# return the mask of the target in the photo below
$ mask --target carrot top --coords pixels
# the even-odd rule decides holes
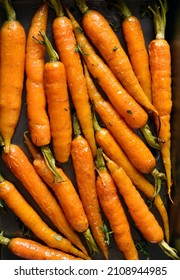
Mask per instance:
[[[63,6],[62,5],[59,0],[44,0],[50,7],[54,9],[57,17],[61,17],[64,16]]]
[[[112,3],[112,1],[107,1],[113,6],[117,9],[117,13],[121,15],[123,18],[127,18],[132,16],[132,14],[129,8],[126,3],[122,0],[118,0],[117,3]]]
[[[4,8],[6,12],[7,18],[8,21],[12,21],[16,20],[16,14],[14,9],[11,3],[11,0],[0,0],[0,3]]]

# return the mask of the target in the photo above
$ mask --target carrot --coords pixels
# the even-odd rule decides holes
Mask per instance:
[[[95,138],[97,142],[97,143],[103,150],[108,157],[125,170],[125,171],[132,181],[135,186],[141,191],[142,191],[151,201],[154,195],[154,186],[136,169],[134,167],[115,139],[109,131],[108,129],[101,127],[98,123],[94,112],[93,117],[95,133]],[[169,243],[169,224],[167,211],[163,202],[159,194],[155,197],[153,204],[154,203],[160,214],[163,222],[166,239],[167,243]]]
[[[16,14],[11,4],[11,0],[1,0],[0,4],[2,4],[5,9],[7,15],[7,19],[1,27],[0,38],[1,45],[0,54],[1,67],[0,68],[0,114],[1,118],[0,125],[0,132],[4,140],[4,149],[7,154],[9,151],[9,147],[17,125],[20,116],[22,100],[22,95],[24,75],[25,53],[26,36],[25,31],[23,27],[20,22],[16,18]],[[11,81],[13,76],[13,82]]]
[[[160,126],[155,116],[155,119],[159,138],[163,140],[160,144],[161,153],[166,173],[167,179],[168,196],[171,197],[172,176],[171,175],[171,134],[170,117],[172,106],[172,101],[171,78],[171,57],[170,48],[169,44],[165,38],[166,16],[167,7],[167,3],[165,0],[163,1],[159,0],[160,7],[156,7],[154,11],[151,7],[150,9],[154,15],[154,22],[156,34],[156,38],[150,42],[148,49],[149,51],[150,64],[150,68],[152,79],[152,101],[158,112],[160,117]]]
[[[42,210],[49,218],[61,233],[65,235],[68,239],[76,245],[82,247],[82,245],[79,240],[75,233],[69,225],[60,206],[50,191],[38,175],[35,170],[33,166],[30,162],[25,154],[21,149],[21,148],[16,145],[11,144],[10,149],[8,154],[3,153],[2,156],[3,160],[12,172],[21,182],[26,189],[32,196]]]
[[[146,240],[152,243],[158,243],[163,250],[164,247],[164,251],[173,258],[179,258],[173,248],[170,247],[164,240],[164,236],[163,231],[161,227],[155,217],[150,211],[145,202],[139,193],[134,186],[131,180],[126,173],[123,168],[120,167],[114,162],[105,155],[104,156],[107,162],[107,166],[116,184],[118,189],[124,200],[128,208],[128,210],[136,225]]]
[[[35,145],[40,146],[49,145],[51,138],[49,119],[46,110],[46,99],[44,89],[44,82],[43,80],[44,76],[45,54],[45,50],[42,45],[38,44],[34,41],[33,36],[37,36],[40,29],[46,30],[48,14],[48,7],[45,3],[40,5],[40,6],[34,15],[32,19],[30,28],[28,33],[26,49],[26,62],[25,67],[27,79],[26,80],[26,88],[27,96],[26,94],[28,125],[32,140]]]
[[[33,163],[34,167],[36,171],[39,175],[47,184],[54,192],[61,206],[68,221],[72,228],[78,232],[83,234],[85,238],[91,254],[99,251],[92,236],[89,227],[89,223],[86,215],[81,201],[77,192],[70,179],[66,175],[61,168],[56,168],[58,172],[63,179],[63,181],[60,180],[55,183],[52,171],[48,167],[43,157],[37,150],[33,145],[29,138],[24,134],[25,141],[34,158]],[[85,248],[81,245],[81,249],[84,253]]]
[[[136,76],[134,72],[130,61],[127,55],[123,49],[117,36],[109,24],[109,23],[103,15],[97,11],[88,8],[85,0],[77,0],[76,2],[84,16],[83,15],[82,24],[83,28],[87,35],[98,50],[112,71],[118,79],[129,94],[140,104],[148,111],[153,112],[158,115],[156,108],[152,104],[149,100],[147,96],[140,85]],[[136,42],[139,43],[139,41]]]
[[[0,198],[4,200],[7,205],[32,232],[41,240],[50,247],[61,250],[64,252],[69,253],[84,259],[89,259],[89,257],[74,247],[69,240],[65,238],[58,233],[57,233],[48,226],[35,211],[26,201],[21,194],[20,194],[12,183],[6,180],[0,175]]]
[[[55,8],[56,17],[53,22],[52,26],[53,34],[57,51],[66,69],[67,81],[69,89],[72,99],[83,133],[89,144],[91,148],[92,152],[95,157],[96,153],[96,145],[94,137],[94,133],[92,120],[91,111],[87,90],[86,81],[83,73],[83,69],[79,52],[77,51],[76,44],[76,39],[73,30],[72,24],[68,17],[65,16],[63,10],[62,6],[59,0],[49,0],[50,5]]]
[[[77,119],[74,114],[74,117],[73,121],[75,137],[72,142],[71,149],[71,154],[78,190],[89,222],[92,233],[97,244],[103,253],[106,259],[108,259],[108,248],[106,243],[104,239],[104,234],[102,230],[103,222],[96,190],[95,181],[95,169],[92,152],[87,141],[81,134],[80,127]]]
[[[81,259],[65,253],[59,250],[53,249],[47,246],[40,244],[40,243],[33,240],[17,237],[12,238],[10,239],[6,237],[5,238],[1,232],[0,234],[0,244],[7,246],[10,251],[15,255],[21,258],[31,260],[76,260]]]
[[[111,230],[112,228],[114,238],[118,247],[123,253],[127,260],[138,260],[138,255],[131,233],[129,224],[123,207],[118,196],[115,184],[112,178],[105,165],[102,154],[102,150],[98,148],[97,152],[96,167],[97,167],[98,175],[96,182],[97,193],[100,201],[100,204],[110,224]]]
[[[148,116],[141,106],[131,97],[121,85],[107,65],[104,62],[97,54],[93,48],[89,43],[87,39],[83,33],[83,31],[80,26],[71,13],[67,10],[69,16],[72,22],[77,41],[79,50],[81,51],[83,58],[86,63],[89,70],[93,76],[98,82],[98,83],[120,115],[124,118],[128,125],[134,128],[139,128],[143,126],[147,121]]]

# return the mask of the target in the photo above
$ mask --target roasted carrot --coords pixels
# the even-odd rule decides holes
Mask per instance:
[[[43,245],[36,241],[28,239],[17,237],[9,238],[5,237],[1,232],[0,235],[0,244],[7,246],[10,251],[15,255],[21,258],[31,260],[76,260],[81,259],[65,253],[59,250],[54,249],[49,247],[45,245]]]
[[[11,144],[10,149],[8,154],[3,153],[2,157],[4,161],[9,168],[16,177],[20,180],[23,185],[32,196],[42,210],[49,218],[61,233],[65,235],[69,240],[77,246],[83,249],[82,245],[79,239],[76,234],[69,225],[60,206],[50,191],[38,175],[35,170],[33,166],[21,148],[16,145]]]
[[[98,83],[120,115],[124,118],[128,125],[134,128],[139,128],[143,126],[147,121],[148,116],[141,106],[129,95],[121,85],[112,72],[109,68],[95,51],[88,41],[84,34],[82,29],[71,13],[67,10],[69,16],[72,22],[77,41],[80,50],[89,70],[93,76],[98,82]]]
[[[4,149],[7,154],[9,151],[9,147],[17,125],[21,111],[22,97],[24,74],[25,56],[25,52],[26,36],[24,28],[21,24],[16,18],[16,14],[11,4],[11,0],[1,0],[0,4],[2,4],[5,9],[7,15],[7,19],[1,27],[0,38],[1,45],[0,54],[1,67],[0,68],[0,117],[0,132],[4,140]]]
[[[96,165],[98,173],[96,183],[97,193],[102,209],[109,221],[111,229],[112,229],[114,238],[119,249],[123,252],[125,259],[130,260],[138,260],[138,253],[135,246],[131,233],[130,227],[123,207],[119,198],[115,184],[113,179],[106,167],[102,154],[102,150],[98,148],[97,153]]]
[[[91,150],[89,145],[86,139],[82,136],[79,124],[77,119],[74,114],[73,118],[73,122],[75,137],[72,142],[71,149],[71,154],[78,190],[89,222],[92,233],[97,244],[101,250],[107,260],[108,258],[108,248],[106,243],[104,239],[104,234],[102,230],[103,222],[96,190],[95,181],[95,167]]]
[[[26,96],[28,125],[32,140],[35,145],[40,146],[49,145],[51,138],[49,119],[46,110],[46,99],[44,89],[44,76],[45,54],[45,50],[42,45],[38,44],[34,41],[33,36],[38,36],[39,30],[46,30],[48,14],[48,7],[46,3],[42,3],[34,15],[32,19],[30,28],[28,34],[26,48],[26,59],[25,70],[27,79],[26,80]]]
[[[135,223],[135,224],[142,234],[146,240],[152,243],[158,243],[163,250],[164,246],[164,251],[173,258],[179,259],[174,249],[169,246],[164,240],[164,236],[163,231],[161,227],[153,214],[149,209],[140,194],[136,189],[131,180],[126,173],[123,168],[120,167],[114,162],[110,159],[104,154],[107,164],[107,166],[115,182],[118,189],[124,200],[129,212]]]
[[[83,133],[88,142],[90,146],[94,156],[96,155],[96,145],[94,137],[94,133],[92,120],[91,111],[87,90],[86,81],[83,73],[83,69],[79,52],[77,50],[76,43],[76,39],[73,30],[72,24],[68,17],[65,16],[63,10],[62,6],[59,0],[49,0],[50,5],[54,7],[56,15],[56,17],[53,22],[52,27],[56,48],[61,60],[64,64],[66,70],[68,87],[72,98],[73,104],[75,108]]]
[[[134,167],[126,155],[118,144],[117,142],[108,129],[101,127],[98,123],[95,114],[93,114],[93,118],[95,133],[95,138],[97,142],[97,143],[103,150],[107,156],[111,159],[117,164],[124,169],[127,174],[130,178],[135,186],[142,192],[147,196],[151,201],[154,195],[154,186],[136,169]],[[154,204],[158,210],[161,216],[163,222],[165,235],[167,243],[169,243],[169,224],[167,211],[165,206],[159,194],[155,197],[154,202]]]
[[[89,227],[89,223],[83,207],[82,203],[76,190],[70,179],[66,175],[61,168],[56,168],[58,172],[63,179],[56,182],[54,182],[54,177],[52,171],[48,167],[41,153],[40,154],[25,133],[24,137],[26,143],[34,158],[33,163],[34,167],[36,171],[39,175],[47,184],[54,192],[63,210],[68,222],[74,230],[78,232],[83,234],[85,238],[91,254],[98,252],[97,246],[91,234]],[[85,248],[81,245],[81,250],[85,253]]]
[[[157,126],[158,137],[163,140],[160,143],[162,157],[166,173],[167,179],[168,194],[170,198],[171,196],[172,177],[171,174],[171,133],[170,118],[172,106],[172,101],[171,78],[171,57],[170,48],[169,44],[165,38],[166,17],[167,7],[167,1],[165,0],[163,1],[159,0],[160,6],[158,6],[154,9],[150,8],[154,16],[154,21],[156,36],[156,38],[150,42],[148,49],[149,51],[150,64],[150,68],[152,80],[152,101],[158,112],[160,117],[160,127],[155,115],[155,119]]]
[[[6,180],[0,175],[0,198],[3,199],[6,204],[27,227],[41,240],[50,247],[61,250],[64,252],[69,253],[84,259],[91,259],[87,255],[75,248],[68,239],[65,238],[58,233],[51,229],[41,218],[36,212],[27,202],[23,197],[18,191],[12,183]]]
[[[129,94],[140,104],[148,111],[158,114],[156,109],[149,100],[147,96],[140,85],[136,76],[134,72],[130,61],[127,55],[122,47],[118,38],[109,23],[103,15],[97,11],[92,9],[89,9],[87,5],[85,0],[77,0],[76,2],[83,14],[82,25],[84,30],[94,45],[99,51],[106,62],[109,66],[112,71],[118,79]],[[85,51],[85,48],[82,49]]]

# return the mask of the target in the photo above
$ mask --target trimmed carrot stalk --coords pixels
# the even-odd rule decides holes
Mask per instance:
[[[0,71],[0,75],[1,79],[0,86],[0,132],[4,140],[4,149],[7,154],[9,151],[9,147],[20,117],[22,100],[23,83],[24,79],[25,55],[26,34],[24,29],[20,22],[16,18],[16,14],[11,4],[11,0],[1,0],[0,2],[5,9],[7,15],[7,19],[4,23],[1,28],[0,37],[1,46],[0,51],[0,60],[1,64]]]
[[[96,145],[94,135],[90,104],[88,95],[87,90],[86,81],[83,73],[83,69],[79,52],[77,50],[76,44],[77,44],[75,36],[73,30],[72,24],[69,18],[64,15],[63,9],[61,4],[59,0],[49,0],[50,6],[54,7],[56,15],[52,25],[53,34],[58,54],[66,69],[67,81],[69,89],[72,99],[83,133],[89,144],[91,148],[92,152],[95,157],[96,153]]]
[[[41,240],[50,247],[61,250],[66,253],[72,254],[81,258],[86,259],[91,259],[87,255],[75,248],[68,239],[65,238],[58,233],[57,233],[48,226],[35,211],[26,201],[21,194],[20,194],[12,183],[4,179],[0,175],[0,198],[4,200],[7,205],[28,228]]]
[[[49,120],[46,110],[46,99],[44,89],[44,76],[45,54],[45,50],[43,46],[35,42],[33,37],[38,35],[40,29],[46,30],[47,24],[48,12],[48,8],[47,4],[43,3],[39,7],[32,19],[30,28],[28,34],[26,48],[26,62],[25,67],[27,79],[26,80],[26,88],[27,96],[26,94],[27,108],[28,126],[33,143],[38,146],[42,146],[50,144],[51,136]]]
[[[98,176],[96,182],[97,193],[102,209],[109,221],[111,229],[112,229],[114,238],[119,249],[123,252],[125,259],[130,260],[138,260],[138,253],[135,246],[131,233],[130,227],[123,207],[118,196],[115,183],[105,165],[102,154],[102,150],[98,148],[97,153],[96,168],[97,166]]]
[[[0,234],[0,244],[7,246],[10,251],[15,255],[21,258],[29,260],[81,260],[81,259],[65,253],[59,250],[53,249],[47,246],[40,244],[40,243],[33,240],[17,237],[12,238],[10,239],[6,237],[1,233]]]
[[[120,83],[109,68],[95,51],[88,41],[84,34],[82,29],[71,13],[67,10],[69,16],[72,22],[75,34],[79,49],[88,68],[93,77],[98,81],[98,83],[120,115],[123,117],[130,127],[139,128],[146,124],[148,118],[147,114],[144,110],[126,91],[121,85]]]
[[[73,122],[75,137],[72,142],[71,149],[71,155],[77,183],[78,190],[89,222],[92,233],[97,244],[101,250],[107,260],[108,258],[108,247],[106,243],[104,234],[102,230],[103,224],[102,216],[100,211],[100,207],[97,195],[95,183],[95,169],[92,152],[87,141],[81,134],[80,127],[77,118],[74,116]]]

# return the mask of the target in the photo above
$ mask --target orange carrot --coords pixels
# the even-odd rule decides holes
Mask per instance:
[[[35,211],[26,201],[21,194],[20,194],[12,183],[4,179],[0,175],[0,198],[4,200],[7,205],[20,219],[37,237],[50,247],[61,250],[64,252],[69,253],[84,259],[91,259],[87,255],[75,248],[68,239],[65,238],[58,233],[57,233],[48,226]]]
[[[28,34],[27,40],[26,51],[26,63],[25,67],[27,79],[26,80],[26,88],[27,96],[26,94],[28,125],[32,140],[35,145],[40,146],[49,145],[51,138],[49,119],[46,110],[46,99],[44,91],[44,84],[43,77],[44,79],[45,50],[42,45],[38,44],[34,41],[33,36],[37,36],[40,29],[46,30],[48,14],[48,7],[45,3],[40,5],[40,6],[34,15],[31,24]]]
[[[20,116],[22,100],[22,95],[24,75],[25,53],[26,36],[25,31],[23,27],[20,22],[16,18],[16,14],[11,4],[11,1],[1,0],[0,2],[6,10],[7,17],[7,21],[5,21],[1,28],[0,37],[1,46],[0,53],[0,59],[1,63],[0,72],[0,114],[1,118],[0,125],[0,132],[4,140],[5,147],[3,148],[7,154],[9,151],[9,147],[17,125]]]
[[[76,49],[76,41],[71,21],[64,14],[63,9],[59,0],[49,0],[50,4],[54,7],[56,13],[56,17],[53,22],[52,28],[56,47],[61,59],[65,67],[67,76],[67,81],[69,89],[76,112],[84,135],[88,142],[90,146],[94,156],[96,155],[96,145],[94,137],[94,133],[92,120],[91,111],[87,90],[86,81],[83,73],[83,69],[79,52]]]
[[[80,26],[71,13],[67,10],[69,16],[72,22],[74,30],[78,44],[79,50],[81,51],[83,58],[86,63],[89,70],[100,86],[104,91],[107,96],[113,105],[119,113],[125,120],[128,124],[130,126],[134,128],[139,128],[143,126],[147,121],[148,116],[141,106],[126,92],[109,68],[95,51],[89,43],[82,30]]]
[[[100,204],[105,214],[109,221],[111,229],[112,229],[115,240],[118,247],[123,253],[125,258],[129,260],[138,260],[138,253],[135,246],[131,233],[129,224],[123,207],[118,196],[115,184],[112,178],[105,165],[102,155],[102,150],[98,148],[97,153],[97,157],[96,164],[98,172],[98,176],[96,181],[96,185],[98,197],[100,201]]]
[[[79,123],[74,115],[74,129],[75,137],[72,142],[71,149],[72,162],[74,169],[79,193],[89,222],[92,233],[97,244],[103,253],[106,259],[108,259],[108,248],[106,243],[104,239],[104,234],[102,230],[103,222],[97,195],[95,183],[95,169],[92,152],[87,141],[81,134]]]
[[[31,260],[76,260],[81,259],[65,253],[59,250],[53,249],[47,246],[43,245],[36,241],[28,239],[17,237],[12,238],[10,239],[6,237],[5,238],[1,232],[0,237],[0,244],[7,246],[10,251],[15,255],[21,258]]]

